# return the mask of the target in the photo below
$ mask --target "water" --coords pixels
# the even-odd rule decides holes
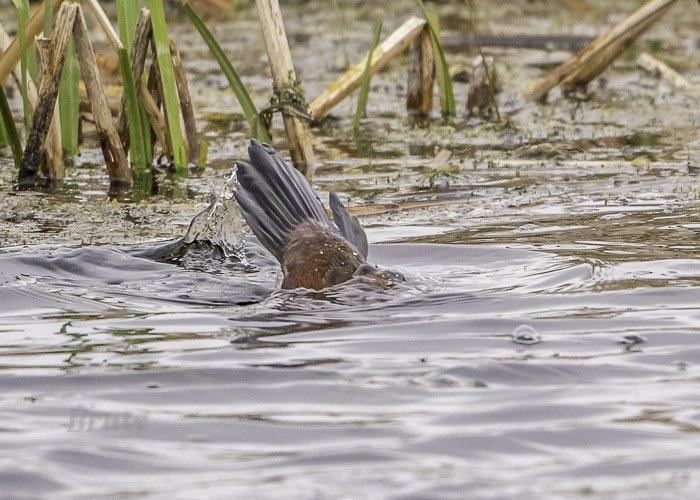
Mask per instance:
[[[504,246],[402,243],[371,245],[370,261],[405,272],[408,281],[387,291],[353,282],[322,293],[272,290],[277,269],[271,258],[249,241],[247,268],[202,245],[175,264],[150,261],[143,248],[21,249],[0,255],[3,345],[0,354],[1,489],[19,496],[85,497],[144,496],[159,498],[278,496],[280,491],[296,497],[457,498],[599,495],[609,498],[669,498],[697,491],[700,460],[698,386],[699,273],[695,259],[660,258],[639,264],[610,262]],[[539,343],[515,342],[522,333],[541,338]]]
[[[459,107],[454,127],[442,126],[436,110],[426,129],[405,123],[405,58],[373,78],[368,117],[361,126],[371,143],[371,159],[359,153],[350,133],[355,101],[348,99],[333,112],[337,118],[313,129],[315,151],[322,162],[313,183],[322,194],[335,189],[355,208],[370,237],[370,262],[404,273],[407,282],[385,291],[358,281],[318,293],[273,290],[279,269],[273,259],[249,239],[243,263],[234,212],[210,211],[211,193],[227,194],[225,177],[247,142],[247,128],[237,103],[201,41],[189,25],[169,24],[185,59],[202,138],[210,142],[208,167],[180,182],[160,175],[142,203],[106,200],[107,181],[97,146],[87,146],[58,193],[14,193],[8,159],[0,165],[0,498],[542,498],[661,499],[694,498],[700,490],[700,307],[697,98],[695,88],[676,92],[623,58],[592,87],[588,101],[569,101],[555,94],[547,105],[522,100],[523,88],[545,74],[540,63],[547,51],[492,48],[504,88],[498,104],[511,125],[493,126],[464,118],[465,83],[454,83]],[[374,14],[338,3],[344,11],[287,2],[283,6],[295,63],[310,100],[342,73],[345,51],[354,62],[368,46]],[[530,2],[483,6],[474,14],[484,34],[508,34],[518,18],[517,34],[596,34],[637,6],[630,1],[589,5],[585,12]],[[254,11],[212,26],[260,108],[270,96],[270,83]],[[673,10],[634,48],[669,55],[695,87],[700,56],[688,43],[700,30],[683,6]],[[446,35],[462,32],[473,19],[460,3],[436,3]],[[385,6],[385,34],[417,11],[409,2],[394,2]],[[449,63],[470,67],[477,49],[449,51]],[[275,125],[276,146],[284,152],[280,120]],[[184,254],[174,238],[194,242]]]

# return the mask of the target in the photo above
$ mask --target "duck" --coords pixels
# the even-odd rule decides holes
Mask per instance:
[[[237,185],[233,192],[245,221],[259,241],[279,262],[283,276],[280,288],[320,290],[338,285],[356,278],[374,281],[385,289],[405,280],[403,274],[393,271],[381,270],[367,262],[369,246],[366,234],[357,217],[350,214],[335,192],[329,193],[329,202],[332,214],[332,220],[318,197],[305,177],[289,163],[282,159],[271,146],[252,139],[248,148],[248,158],[237,162],[235,166]]]

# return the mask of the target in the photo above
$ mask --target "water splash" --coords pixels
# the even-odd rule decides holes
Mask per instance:
[[[237,202],[234,197],[234,192],[238,185],[235,169],[227,175],[225,183],[215,201],[208,207],[193,218],[183,239],[184,243],[189,244],[197,242],[207,242],[221,249],[227,258],[235,259],[245,263],[246,261],[244,249],[243,218]]]

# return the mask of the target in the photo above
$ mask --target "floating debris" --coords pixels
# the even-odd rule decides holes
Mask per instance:
[[[619,339],[617,343],[625,346],[626,350],[632,350],[636,346],[643,343],[648,342],[646,338],[640,335],[636,334],[628,334]]]

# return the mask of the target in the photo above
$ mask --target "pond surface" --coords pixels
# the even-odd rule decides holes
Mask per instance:
[[[3,345],[0,354],[0,445],[9,458],[0,475],[3,487],[26,494],[200,496],[274,496],[279,489],[294,496],[334,496],[341,490],[360,497],[566,496],[588,492],[614,497],[696,490],[698,465],[698,395],[700,273],[696,259],[664,256],[642,262],[615,258],[638,248],[635,244],[588,242],[604,259],[503,246],[411,243],[372,245],[371,261],[405,272],[408,282],[386,291],[361,283],[349,283],[321,293],[271,291],[277,266],[250,242],[248,272],[201,247],[177,265],[141,258],[143,249],[85,248],[74,250],[25,249],[0,255]]]
[[[146,201],[106,200],[106,178],[96,150],[87,149],[58,193],[15,193],[6,159],[0,173],[0,379],[0,497],[292,498],[692,498],[700,488],[700,220],[697,126],[700,81],[695,44],[700,16],[687,16],[687,7],[675,9],[632,50],[662,47],[659,55],[685,62],[691,88],[675,91],[622,58],[583,100],[569,100],[555,93],[547,104],[528,103],[520,97],[524,84],[546,73],[536,61],[552,53],[535,49],[492,48],[505,86],[499,102],[508,124],[494,125],[458,115],[454,128],[441,124],[437,115],[427,128],[413,127],[405,118],[405,59],[373,80],[369,115],[363,125],[374,153],[360,155],[351,134],[352,100],[336,109],[337,119],[314,129],[316,153],[323,164],[313,182],[324,200],[329,190],[338,190],[368,231],[371,263],[403,272],[407,281],[386,291],[355,281],[318,293],[273,290],[279,266],[253,239],[246,243],[247,264],[227,259],[209,245],[193,245],[183,257],[163,261],[161,249],[184,234],[189,221],[217,194],[247,139],[239,108],[191,29],[183,24],[176,33],[190,75],[202,138],[210,141],[210,164],[186,180],[163,179]],[[353,61],[368,46],[373,22],[362,3],[346,7],[347,32],[342,33],[327,3],[285,6],[293,52],[309,96],[341,74],[345,50]],[[597,15],[547,2],[516,2],[500,11],[476,10],[484,34],[504,34],[517,13],[522,33],[595,35],[637,4],[621,1],[613,13],[601,2],[586,2]],[[253,13],[246,11],[238,18],[212,27],[242,64],[240,71],[260,104],[270,91]],[[464,8],[455,2],[440,5],[447,34],[459,35]],[[413,12],[403,4],[385,14],[386,35]],[[450,49],[449,60],[469,65],[477,50]],[[464,100],[466,83],[454,86]]]

